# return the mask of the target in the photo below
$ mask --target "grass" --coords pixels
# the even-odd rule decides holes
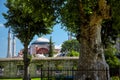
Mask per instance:
[[[120,80],[120,78],[115,76],[116,77],[112,77],[111,80]],[[23,80],[21,79],[0,79],[1,80]],[[40,78],[33,78],[30,80],[40,80]],[[42,79],[45,80],[49,80],[47,79]],[[51,79],[54,80],[56,79]]]
[[[21,79],[15,78],[17,79],[0,79],[1,80],[22,80],[22,77]],[[41,80],[40,78],[33,78],[30,80]],[[42,80],[47,80],[49,79],[47,78],[43,78]],[[51,79],[49,80],[56,80],[53,78]]]
[[[1,80],[23,80],[21,79],[0,79]],[[30,80],[40,80],[40,78],[33,78]]]
[[[120,77],[119,76],[115,76],[110,79],[112,80],[120,80]]]

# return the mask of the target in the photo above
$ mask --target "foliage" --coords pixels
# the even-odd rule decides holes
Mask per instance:
[[[110,67],[111,68],[115,68],[120,66],[120,62],[118,58],[116,56],[116,51],[117,51],[115,47],[113,45],[109,44],[109,45],[105,50],[105,56],[106,60]]]
[[[67,52],[67,56],[73,57],[75,57],[73,56],[78,57],[80,53],[76,51],[73,50],[71,51],[68,53]]]
[[[81,24],[85,23],[83,24],[85,24],[89,23],[90,19],[89,17],[94,13],[92,12],[98,12],[96,13],[100,14],[100,12],[98,8],[99,8],[98,5],[98,1],[96,0],[82,0],[82,4],[84,12],[80,12],[80,6],[79,8],[80,3],[79,5],[80,2],[77,0],[66,0],[63,7],[61,8],[60,13],[61,17],[60,19],[64,29],[69,31],[75,34],[77,38],[79,36],[80,36],[81,29],[80,31]],[[120,18],[118,17],[120,17],[119,13],[120,13],[119,9],[120,5],[119,6],[120,1],[116,0],[107,0],[109,5],[111,6],[111,16],[110,14],[111,18],[111,19],[104,20],[102,24],[102,30],[101,32],[103,45],[105,45],[105,46],[109,43],[115,43],[116,39],[118,36],[119,33],[120,35],[120,26],[119,28],[120,23],[118,22],[120,22]],[[82,15],[84,18],[84,19],[81,17]],[[72,3],[74,4],[71,4]]]
[[[79,35],[80,32],[79,32],[81,24],[86,23],[90,22],[88,21],[90,20],[87,20],[93,12],[94,11],[98,9],[98,2],[95,0],[82,0],[81,2],[83,6],[84,11],[85,13],[80,12],[80,4],[79,0],[66,0],[64,3],[64,4],[61,9],[60,12],[61,19],[60,17],[60,19],[62,24],[65,29],[76,34],[77,35]],[[82,19],[81,16],[86,17],[85,19]]]
[[[78,0],[66,0],[66,2],[65,2],[63,7],[61,8],[60,13],[60,18],[61,16],[60,20],[64,28],[69,31],[74,33],[78,33],[79,26],[80,24],[80,20],[79,7],[78,8],[79,4]]]
[[[75,39],[71,39],[73,40],[68,40],[64,42],[63,41],[61,52],[64,53],[71,53],[71,51],[81,52],[80,51],[80,46],[79,42]]]
[[[4,18],[8,21],[5,24],[6,27],[10,27],[12,31],[16,36],[23,44],[24,48],[24,55],[23,59],[24,63],[24,80],[27,80],[28,75],[28,71],[27,70],[30,63],[30,59],[28,55],[27,56],[28,52],[28,46],[30,42],[36,34],[37,35],[41,35],[50,33],[52,30],[53,26],[55,23],[57,15],[56,16],[56,11],[59,7],[59,6],[62,1],[56,0],[58,1],[50,0],[36,0],[38,1],[32,0],[7,0],[6,4],[5,5],[8,9],[7,13],[3,13]]]
[[[8,0],[6,4],[6,7],[10,10],[8,10],[7,14],[3,13],[4,16],[7,21],[5,25],[7,26],[5,27],[11,27],[12,30],[15,35],[20,39],[23,44],[27,42],[29,43],[32,39],[34,35],[38,35],[47,34],[51,32],[52,30],[52,28],[55,22],[54,10],[53,6],[50,4],[46,4],[49,2],[45,3],[47,2],[41,2],[41,0],[38,0],[38,3],[36,2],[38,6],[35,5],[34,2],[35,4],[34,0],[29,0],[25,2],[24,0]]]
[[[110,79],[112,80],[119,80],[120,79],[119,76],[115,76]]]
[[[57,70],[62,70],[63,68],[63,66],[62,65],[58,65],[56,66]]]
[[[102,29],[101,33],[102,37],[101,35],[102,39],[102,43],[103,43],[105,48],[110,44],[115,44],[116,42],[116,38],[117,40],[119,34],[120,34],[119,30],[120,32],[119,26],[115,26],[117,25],[113,26],[114,22],[112,19],[110,20],[105,20],[102,25]]]

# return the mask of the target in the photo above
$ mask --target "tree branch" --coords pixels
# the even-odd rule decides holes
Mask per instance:
[[[103,19],[107,19],[110,18],[110,6],[108,5],[106,0],[99,0],[98,2],[99,10]]]
[[[85,14],[84,7],[82,3],[82,0],[79,0],[80,5],[79,6],[80,13],[80,17],[82,21],[82,23],[85,23],[86,21]]]

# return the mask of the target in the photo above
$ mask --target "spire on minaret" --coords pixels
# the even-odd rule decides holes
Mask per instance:
[[[15,35],[13,35],[12,48],[12,57],[16,56],[16,46],[15,39]]]
[[[8,45],[7,58],[8,58],[12,57],[11,50],[11,34],[10,29],[9,27],[8,34]]]

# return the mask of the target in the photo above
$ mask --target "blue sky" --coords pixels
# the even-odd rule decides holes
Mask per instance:
[[[8,28],[5,28],[3,24],[6,22],[6,21],[2,15],[3,12],[4,14],[7,10],[7,9],[4,5],[4,4],[6,0],[0,0],[0,58],[5,58],[7,55],[7,49],[8,45],[7,47],[8,40],[7,42],[8,36]],[[55,45],[58,46],[62,44],[62,43],[68,39],[67,32],[65,32],[65,31],[61,29],[61,25],[60,24],[56,25],[55,25],[52,33],[48,35],[42,37],[48,38],[49,39],[51,35],[52,37],[52,39]],[[19,41],[16,37],[16,54],[18,54],[19,50],[23,48],[23,46],[20,41],[20,39]],[[33,40],[31,42],[35,41],[38,37],[36,35]]]

